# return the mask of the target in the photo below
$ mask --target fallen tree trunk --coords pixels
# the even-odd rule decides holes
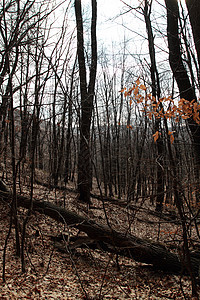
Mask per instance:
[[[179,220],[177,215],[174,212],[173,214],[168,211],[162,212],[162,213],[151,210],[143,207],[142,205],[139,207],[135,205],[129,203],[128,205],[126,201],[111,197],[103,196],[96,194],[90,193],[90,197],[98,200],[104,202],[108,202],[123,208],[126,208],[132,211],[139,211],[141,210],[148,214],[159,217],[159,218],[164,220],[167,222],[172,222],[175,224],[181,224],[180,220]],[[41,181],[35,178],[35,183],[53,190],[53,189],[57,189],[63,191],[68,191],[73,193],[77,193],[77,190],[68,187],[62,186],[57,186],[47,183]]]
[[[46,201],[41,201],[33,200],[33,210],[46,215],[57,221],[71,226],[84,232],[93,240],[103,242],[107,250],[112,249],[112,252],[135,260],[136,261],[152,265],[161,270],[172,272],[179,273],[183,270],[183,266],[178,256],[166,249],[164,245],[146,239],[142,239],[135,236],[119,232],[107,226],[97,223],[92,220],[79,215],[74,212],[70,211]],[[29,208],[30,200],[28,197],[17,195],[18,206]],[[198,275],[199,265],[199,260],[192,256],[192,265],[195,275]],[[0,198],[4,201],[8,202],[12,195],[11,193],[0,190]]]

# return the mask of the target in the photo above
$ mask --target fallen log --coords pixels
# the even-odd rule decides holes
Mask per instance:
[[[179,220],[177,215],[174,212],[173,214],[168,211],[165,210],[165,211],[161,213],[156,211],[145,208],[142,205],[138,207],[138,206],[128,203],[125,201],[115,198],[111,197],[103,196],[96,194],[90,193],[90,197],[99,200],[99,201],[108,202],[112,204],[123,208],[127,208],[132,211],[144,211],[146,214],[155,216],[166,221],[166,222],[170,222],[176,224],[181,224],[180,220]],[[35,183],[44,187],[46,187],[52,190],[55,189],[62,191],[68,191],[73,193],[77,193],[77,190],[75,189],[63,186],[56,186],[49,183],[43,182],[35,178]],[[153,221],[152,224],[154,223]]]
[[[53,185],[53,184],[47,182],[43,182],[39,180],[36,177],[35,179],[35,183],[42,186],[47,188],[51,190],[56,189],[60,190],[61,191],[68,191],[73,193],[77,193],[77,190],[73,188],[70,188],[66,186]]]
[[[87,234],[87,236],[93,240],[102,242],[107,245],[107,249],[112,249],[112,252],[132,259],[136,261],[152,265],[156,268],[162,270],[174,273],[180,273],[183,269],[183,265],[180,260],[178,255],[169,251],[165,246],[157,242],[154,242],[150,240],[139,238],[135,236],[117,231],[105,225],[99,224],[92,220],[79,215],[73,212],[46,201],[33,200],[33,210],[42,214],[44,214],[59,222],[72,226]],[[21,195],[17,195],[18,206],[20,206],[28,209],[30,204],[30,198]],[[198,275],[200,260],[194,257],[191,257],[193,270],[196,276]],[[12,193],[0,190],[0,199],[7,202],[12,198]]]

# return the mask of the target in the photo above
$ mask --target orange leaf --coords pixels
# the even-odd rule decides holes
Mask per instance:
[[[147,113],[150,120],[152,119],[152,112],[150,111]]]
[[[179,121],[179,117],[177,116],[175,120],[176,123],[180,122]]]
[[[140,84],[140,82],[139,78],[138,78],[135,83],[138,85]]]
[[[183,118],[181,119],[185,119],[184,120],[189,118],[189,116],[185,115],[180,116]]]
[[[172,133],[170,136],[170,142],[172,145],[174,141],[174,137]]]
[[[138,95],[139,91],[138,87],[137,86],[134,90],[134,94],[135,96]]]
[[[147,89],[145,85],[141,84],[140,87],[141,90],[146,90]]]
[[[125,126],[129,129],[132,129],[132,126],[130,125]]]
[[[132,94],[133,88],[130,88],[127,93],[128,97],[129,96]]]
[[[123,93],[126,89],[126,87],[121,90],[118,92]]]
[[[154,134],[153,133],[154,141],[155,143],[158,139],[160,134],[159,131],[155,131],[157,132]]]

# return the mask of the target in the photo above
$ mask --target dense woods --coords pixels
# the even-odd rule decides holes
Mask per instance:
[[[80,284],[81,296],[90,299],[90,290],[86,288],[76,265],[77,251],[88,251],[88,262],[93,257],[109,255],[115,258],[118,269],[124,260],[150,265],[154,268],[180,276],[180,282],[177,287],[181,296],[173,299],[187,299],[181,280],[185,275],[191,286],[186,292],[198,299],[199,288],[200,238],[199,230],[200,172],[200,105],[199,101],[200,67],[200,2],[196,0],[122,1],[117,15],[110,15],[112,22],[120,27],[120,40],[111,46],[112,37],[105,33],[103,43],[100,34],[102,5],[100,0],[83,1],[79,0],[62,2],[47,0],[40,3],[34,0],[3,0],[0,5],[0,173],[1,225],[4,230],[1,239],[1,286],[6,287],[10,258],[17,262],[17,271],[23,276],[31,268],[38,274],[29,252],[29,241],[34,231],[43,241],[33,247],[43,249],[45,236],[51,236],[53,251],[65,253]],[[96,299],[104,299],[103,293],[105,276],[103,279]],[[153,232],[151,238],[139,229],[146,226]],[[62,295],[60,299],[77,299],[74,294]],[[49,228],[51,222],[52,233],[42,234],[42,228]],[[46,273],[51,267],[51,253],[49,259]],[[129,299],[136,299],[130,288]],[[166,239],[162,235],[162,231],[171,237]],[[125,299],[122,290],[118,299]],[[107,272],[109,264],[101,270]],[[115,299],[111,293],[110,299]]]

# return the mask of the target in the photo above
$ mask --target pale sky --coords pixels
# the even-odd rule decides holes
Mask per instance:
[[[117,17],[119,18],[115,19],[124,9],[125,5],[119,0],[97,0],[97,16],[98,24],[97,28],[98,32],[98,39],[104,41],[109,42],[110,41],[116,42],[123,39],[124,30],[122,26],[118,25],[122,23],[122,17]],[[83,7],[89,5],[90,7],[91,3],[91,0],[82,0],[83,2]],[[127,15],[126,18],[128,17]]]

